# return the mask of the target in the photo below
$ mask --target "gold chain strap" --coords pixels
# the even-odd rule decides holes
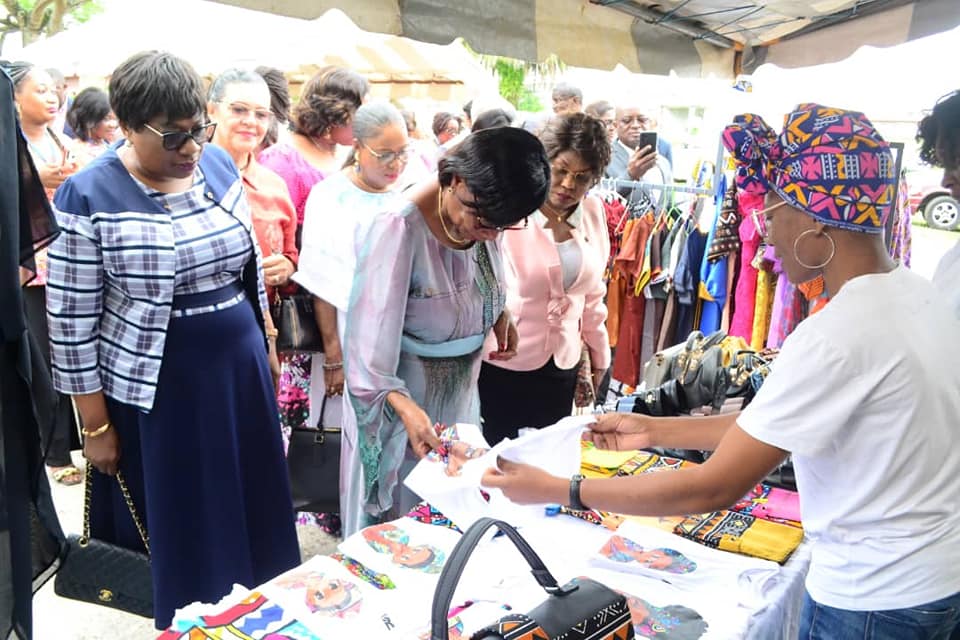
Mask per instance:
[[[141,539],[148,556],[149,554],[149,537],[146,528],[138,515],[131,495],[122,474],[118,470],[116,477],[124,499]],[[93,466],[88,460],[86,464],[83,524],[83,532],[79,542],[80,546],[85,547],[90,541],[90,508],[93,479]]]

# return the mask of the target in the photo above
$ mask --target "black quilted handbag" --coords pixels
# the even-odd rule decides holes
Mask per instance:
[[[146,529],[138,516],[131,497],[121,474],[116,475],[127,505],[136,525],[147,553],[141,553],[90,537],[90,503],[92,484],[93,465],[88,462],[86,466],[83,534],[68,536],[66,553],[55,579],[54,588],[56,594],[63,597],[117,609],[153,619],[153,593],[149,551],[149,540]]]
[[[534,578],[548,594],[547,600],[527,614],[511,614],[475,633],[472,640],[550,640],[562,638],[566,640],[632,640],[635,635],[628,606],[624,596],[597,582],[586,578],[575,579],[561,587],[535,552],[513,527],[505,522],[489,518],[482,518],[473,524],[463,535],[453,550],[443,569],[434,595],[431,624],[431,640],[448,640],[448,613],[456,587],[468,559],[486,531],[495,526],[512,541],[531,567]]]

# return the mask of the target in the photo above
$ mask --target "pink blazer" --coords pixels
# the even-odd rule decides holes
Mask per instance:
[[[519,335],[518,355],[509,361],[493,361],[495,365],[511,370],[528,371],[539,369],[553,356],[559,368],[570,369],[578,363],[581,352],[581,338],[588,345],[593,369],[607,369],[610,364],[609,340],[605,325],[607,310],[603,300],[606,289],[603,276],[610,250],[609,240],[602,205],[598,198],[589,195],[581,206],[581,221],[572,231],[572,236],[580,248],[582,259],[580,272],[569,290],[564,291],[560,257],[552,232],[543,227],[538,215],[531,216],[529,226],[523,230],[503,232],[502,239],[507,305],[516,323]],[[498,347],[491,331],[483,350],[484,356]]]

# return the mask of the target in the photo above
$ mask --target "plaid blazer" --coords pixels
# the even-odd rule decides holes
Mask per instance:
[[[113,147],[61,185],[53,202],[62,233],[50,248],[47,302],[53,383],[60,392],[73,395],[102,391],[113,399],[147,410],[152,409],[174,294],[176,259],[171,215],[134,183]],[[266,308],[258,244],[253,232],[249,208],[237,170],[227,153],[214,145],[206,145],[199,163],[206,182],[205,197],[235,217],[250,233],[254,249],[243,270],[242,282],[255,312],[262,329],[262,309]]]

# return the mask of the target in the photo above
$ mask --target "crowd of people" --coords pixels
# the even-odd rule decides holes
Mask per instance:
[[[188,63],[166,52],[137,53],[114,69],[107,90],[90,87],[69,98],[63,77],[24,62],[3,65],[13,84],[20,128],[61,230],[25,286],[25,310],[59,394],[42,442],[54,481],[76,485],[84,477],[69,458],[79,430],[85,459],[96,468],[90,513],[93,537],[135,550],[145,548],[114,476],[121,471],[149,532],[156,626],[166,628],[177,608],[194,601],[216,601],[236,583],[254,587],[301,562],[284,451],[291,430],[332,422],[342,426],[339,513],[300,514],[300,520],[341,536],[405,513],[419,500],[401,481],[419,459],[441,447],[439,425],[480,424],[490,444],[570,416],[579,383],[600,389],[610,366],[605,277],[612,250],[604,208],[595,190],[602,177],[646,185],[672,183],[672,146],[656,130],[656,115],[635,98],[584,105],[582,91],[566,83],[553,88],[553,116],[522,123],[502,104],[481,110],[476,102],[435,114],[425,135],[414,113],[370,98],[370,82],[347,68],[320,69],[292,100],[283,74],[273,69],[227,69],[206,84]],[[792,283],[822,277],[832,300],[787,338],[773,372],[745,412],[704,418],[652,419],[630,414],[601,414],[585,436],[602,448],[633,449],[654,446],[714,450],[706,464],[677,473],[602,480],[559,478],[505,460],[483,480],[518,502],[549,502],[637,515],[699,513],[730,505],[791,453],[796,464],[805,528],[817,545],[807,585],[802,638],[826,638],[864,627],[922,628],[915,637],[945,638],[960,621],[959,465],[950,447],[960,409],[960,342],[960,245],[944,259],[933,284],[891,261],[882,241],[894,178],[889,145],[862,113],[800,104],[779,134],[754,115],[738,117],[723,137],[738,166],[737,181],[767,198],[759,218]],[[923,160],[944,168],[944,186],[960,198],[960,92],[939,102],[919,128]],[[293,295],[309,295],[323,348],[313,354],[279,351],[272,306]],[[633,186],[622,193],[662,207],[667,191]]]

